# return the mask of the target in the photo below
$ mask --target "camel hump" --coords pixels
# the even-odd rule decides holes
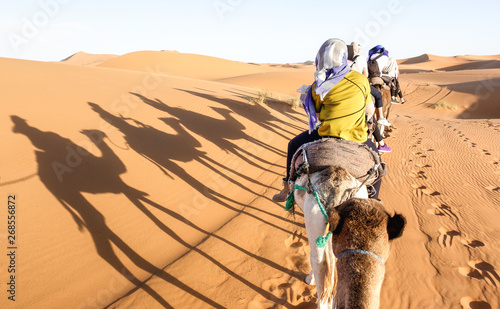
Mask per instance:
[[[372,168],[377,164],[379,165],[377,172],[374,177],[367,182],[367,184],[372,184],[386,174],[385,164],[381,164],[379,155],[367,146],[363,144],[351,141],[335,138],[324,138],[319,140],[304,144],[297,150],[293,157],[290,172],[291,180],[295,180],[299,176],[297,173],[304,162],[303,154],[306,153],[309,164],[310,173],[318,172],[330,166],[338,166],[343,168],[349,172],[353,177],[362,182],[368,177]]]

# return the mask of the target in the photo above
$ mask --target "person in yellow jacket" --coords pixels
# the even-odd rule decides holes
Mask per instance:
[[[370,85],[365,75],[351,69],[347,64],[347,46],[343,41],[336,39],[329,39],[321,47],[316,56],[316,63],[315,82],[310,86],[304,86],[298,90],[302,92],[301,100],[309,118],[309,130],[298,135],[289,142],[287,157],[287,174],[284,180],[284,187],[282,191],[274,196],[273,200],[277,202],[285,201],[290,189],[288,184],[291,162],[294,154],[303,144],[323,138],[339,138],[364,143],[377,153],[377,149],[372,141],[367,139],[368,128],[365,119],[365,108],[371,101]],[[380,189],[380,181],[373,185],[377,193],[374,197],[378,199],[378,193]],[[322,122],[317,127],[316,124],[318,120]]]

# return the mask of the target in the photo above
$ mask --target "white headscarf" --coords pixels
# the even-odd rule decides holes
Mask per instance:
[[[316,56],[316,69],[315,74],[316,88],[316,92],[320,97],[323,100],[326,95],[350,70],[350,68],[347,64],[347,46],[342,40],[336,39],[330,39],[323,43]]]
[[[347,46],[342,40],[336,39],[329,39],[321,46],[316,56],[316,64],[315,79],[316,85],[315,92],[323,100],[326,95],[334,86],[340,82],[351,69],[347,64]],[[300,99],[308,116],[309,122],[309,133],[313,131],[318,120],[317,120],[314,103],[312,99],[312,85],[304,85],[300,88],[296,90],[301,93]]]

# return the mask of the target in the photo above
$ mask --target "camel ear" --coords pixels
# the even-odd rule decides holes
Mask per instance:
[[[391,240],[400,237],[402,234],[406,224],[406,220],[403,216],[399,214],[396,214],[388,219],[387,231],[389,236],[389,240]]]
[[[335,208],[336,207],[332,207],[328,209],[328,221],[330,224],[330,231],[334,234],[338,234],[339,231],[336,231],[339,229],[337,229],[341,218],[339,213],[338,212]]]

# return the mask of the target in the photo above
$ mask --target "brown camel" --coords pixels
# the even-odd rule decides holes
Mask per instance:
[[[380,293],[385,273],[385,263],[389,256],[391,241],[401,236],[406,224],[405,218],[398,214],[391,216],[386,212],[381,202],[371,199],[351,198],[338,206],[327,207],[328,219],[332,236],[332,242],[333,252],[337,259],[336,263],[335,280],[336,287],[333,293],[333,308],[340,309],[350,308],[365,309],[372,309],[379,308],[380,298]]]

